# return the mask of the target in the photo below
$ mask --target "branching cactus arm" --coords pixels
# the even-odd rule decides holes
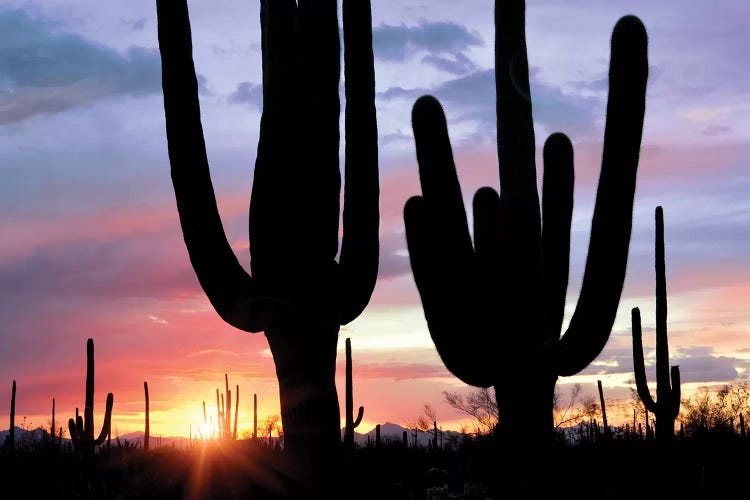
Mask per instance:
[[[657,405],[650,393],[647,382],[642,344],[642,332],[640,311],[637,307],[632,309],[631,314],[632,327],[633,349],[634,373],[637,391],[639,397],[648,411],[655,413],[657,412]]]
[[[563,376],[573,375],[587,366],[601,351],[608,340],[618,307],[625,277],[631,232],[633,203],[643,126],[648,68],[646,31],[640,20],[633,16],[625,16],[619,20],[613,31],[609,77],[609,90],[601,170],[596,198],[586,265],[579,299],[567,331],[560,341],[561,354],[558,373]]]
[[[192,41],[186,1],[158,0],[157,5],[159,43],[162,57],[162,78],[168,147],[172,178],[183,235],[193,268],[212,305],[223,319],[237,328],[248,331],[261,331],[264,324],[246,317],[247,305],[259,297],[253,282],[238,261],[224,233],[211,180],[200,114],[197,80],[192,55]]]

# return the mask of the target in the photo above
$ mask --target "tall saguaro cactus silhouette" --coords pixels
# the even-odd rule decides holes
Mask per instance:
[[[543,146],[544,172],[541,210],[536,185],[535,148],[525,35],[525,2],[521,0],[495,1],[497,125],[500,193],[489,187],[480,188],[473,198],[474,234],[471,238],[443,110],[435,97],[423,96],[414,105],[412,116],[422,195],[410,197],[403,210],[411,265],[431,336],[446,368],[467,384],[483,387],[495,386],[500,419],[495,432],[512,448],[532,450],[553,441],[553,392],[558,377],[577,374],[598,355],[607,342],[618,309],[628,257],[634,195],[645,106],[645,96],[648,68],[646,31],[638,17],[627,16],[620,19],[612,32],[608,99],[603,155],[585,271],[577,305],[565,335],[560,336],[568,281],[574,176],[572,144],[562,132],[551,135]]]
[[[674,423],[679,413],[681,398],[680,375],[679,366],[669,367],[669,355],[667,325],[667,304],[663,210],[660,205],[655,211],[655,227],[656,321],[656,402],[652,397],[648,387],[643,353],[641,320],[639,308],[632,308],[632,329],[634,372],[638,395],[647,410],[655,415],[656,441],[665,445],[674,439]]]
[[[111,431],[111,419],[113,404],[113,395],[110,391],[107,395],[103,425],[98,437],[94,439],[94,348],[93,339],[89,338],[87,342],[87,361],[84,414],[83,418],[77,414],[75,419],[70,418],[68,423],[69,433],[75,449],[85,457],[93,456],[96,447],[104,443]]]
[[[291,455],[302,458],[311,477],[328,462],[326,458],[340,446],[340,414],[334,376],[339,326],[355,319],[367,305],[375,284],[378,265],[379,196],[374,72],[370,2],[365,0],[343,0],[343,21],[346,108],[345,184],[341,249],[337,262],[341,179],[339,168],[339,117],[340,45],[336,0],[261,0],[263,109],[250,206],[249,233],[252,277],[242,269],[224,233],[211,182],[202,128],[186,0],[157,0],[158,28],[169,156],[180,221],[190,260],[201,285],[218,314],[228,323],[247,332],[264,332],[272,352],[279,384],[285,448]]]

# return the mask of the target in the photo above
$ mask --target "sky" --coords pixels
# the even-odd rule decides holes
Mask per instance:
[[[98,2],[91,0],[0,0],[0,401],[0,429],[8,426],[11,380],[17,380],[16,425],[49,426],[52,398],[56,398],[57,422],[65,422],[84,402],[86,338],[94,338],[96,357],[96,423],[99,427],[107,391],[114,393],[113,434],[143,430],[143,381],[149,381],[152,435],[186,435],[202,421],[202,401],[215,413],[215,389],[224,387],[224,373],[240,390],[240,432],[252,426],[252,394],[258,395],[260,417],[279,413],[278,389],[266,337],[242,332],[222,322],[208,302],[191,268],[181,234],[169,171],[154,1]],[[577,382],[592,396],[600,379],[609,405],[628,404],[633,382],[630,309],[641,307],[648,378],[654,382],[654,208],[664,206],[669,312],[670,362],[680,366],[684,395],[698,388],[737,383],[750,376],[750,169],[750,73],[747,66],[749,4],[744,0],[607,0],[528,0],[526,29],[537,146],[552,132],[564,131],[574,143],[576,173],[569,287],[564,328],[574,308],[582,278],[602,148],[611,30],[621,15],[636,14],[643,20],[649,35],[649,81],[629,259],[623,295],[609,342],[595,361],[580,374],[558,380],[564,393]],[[404,201],[420,191],[409,111],[417,96],[435,94],[445,107],[464,198],[485,184],[498,188],[494,106],[493,1],[372,0],[381,186],[381,257],[378,281],[371,302],[360,317],[340,330],[338,384],[343,415],[344,338],[352,338],[355,406],[364,405],[363,433],[378,423],[415,420],[426,402],[435,408],[440,426],[457,429],[466,419],[443,402],[442,391],[471,391],[444,368],[431,341],[409,266],[402,217]],[[189,4],[204,131],[212,178],[226,233],[242,265],[249,269],[247,218],[261,107],[259,1],[191,0]]]

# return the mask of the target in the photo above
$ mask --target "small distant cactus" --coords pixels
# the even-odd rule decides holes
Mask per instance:
[[[257,438],[258,436],[257,431],[258,427],[257,410],[257,394],[253,394],[253,438],[256,443],[257,443]]]
[[[603,422],[604,432],[605,437],[607,438],[611,437],[607,419],[605,401],[603,393],[603,389],[601,380],[597,380],[597,382],[600,399],[601,410]]]
[[[235,441],[237,438],[238,412],[239,402],[239,385],[236,385],[235,398],[235,411],[234,424],[232,436]]]
[[[55,424],[55,398],[53,398],[52,401],[52,416],[50,429],[50,433],[53,445],[55,442],[55,435],[56,431]]]
[[[144,450],[149,450],[150,419],[150,407],[148,385],[146,381],[144,381],[145,403],[145,421],[144,444]]]
[[[353,391],[352,368],[352,360],[351,343],[350,338],[346,338],[345,343],[346,367],[345,371],[346,375],[345,403],[346,405],[345,411],[346,417],[344,443],[346,448],[354,448],[354,430],[361,422],[363,415],[364,407],[360,405],[356,419],[353,416]]]
[[[16,391],[16,382],[17,381],[13,380],[12,385],[11,403],[10,412],[10,420],[9,433],[6,439],[6,448],[9,453],[13,453],[15,446],[15,413]]]
[[[665,262],[663,209],[659,205],[655,212],[656,231],[655,246],[656,296],[656,356],[657,402],[652,398],[647,383],[643,353],[640,310],[636,307],[632,309],[632,329],[634,372],[638,395],[647,410],[655,415],[656,422],[655,437],[662,444],[671,442],[674,437],[674,422],[679,413],[681,396],[679,366],[672,366],[670,374],[667,329],[667,300]]]
[[[87,364],[84,415],[82,419],[77,410],[76,419],[69,419],[68,426],[71,440],[76,451],[85,456],[93,456],[96,447],[104,443],[111,431],[111,419],[113,404],[113,394],[108,392],[106,403],[104,421],[100,434],[95,440],[94,435],[94,348],[93,339],[89,338],[87,342]]]

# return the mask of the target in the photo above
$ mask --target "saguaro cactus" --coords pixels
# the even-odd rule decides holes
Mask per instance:
[[[558,376],[571,376],[583,370],[601,351],[608,340],[617,311],[625,275],[631,231],[633,202],[643,123],[648,68],[646,31],[638,17],[626,16],[618,21],[612,33],[607,111],[602,164],[593,217],[587,260],[579,300],[566,333],[560,336],[568,281],[574,175],[572,142],[560,132],[550,136],[543,147],[544,173],[541,210],[536,185],[535,144],[525,39],[525,1],[509,0],[495,2],[497,123],[500,193],[486,186],[473,196],[474,237],[472,242],[453,156],[444,112],[435,97],[423,96],[415,103],[412,117],[422,195],[409,198],[404,209],[409,258],[431,336],[446,368],[467,384],[483,387],[495,386],[499,413],[498,436],[516,451],[537,449],[535,445],[553,442],[553,393]]]
[[[15,449],[15,413],[16,391],[16,381],[12,380],[12,385],[11,399],[10,414],[9,434],[6,438],[6,442],[7,450],[11,453],[13,453]]]
[[[226,405],[224,413],[224,423],[223,421],[224,429],[223,434],[225,439],[232,439],[231,428],[232,395],[231,391],[228,386],[228,378],[225,373],[226,385]],[[224,404],[221,405],[224,407]]]
[[[253,394],[253,439],[256,444],[257,444],[258,439],[257,428],[258,430],[257,405],[257,394]]]
[[[55,436],[56,432],[55,421],[55,398],[52,398],[52,414],[50,432],[50,433],[53,445],[55,442]]]
[[[237,438],[238,415],[239,397],[239,385],[236,385],[235,398],[235,412],[233,428],[232,437],[235,441]]]
[[[272,353],[278,377],[285,450],[300,461],[295,469],[308,473],[311,481],[326,483],[322,468],[331,469],[329,457],[340,447],[340,413],[335,384],[336,349],[339,327],[355,319],[367,305],[376,282],[378,263],[379,195],[374,73],[370,3],[366,0],[343,0],[343,17],[346,111],[345,184],[341,249],[338,263],[340,195],[339,148],[339,117],[340,45],[336,0],[261,0],[261,20],[263,67],[263,110],[250,204],[249,232],[252,277],[241,268],[224,233],[211,182],[201,123],[197,81],[192,56],[190,26],[186,0],[157,0],[158,32],[162,64],[162,82],[171,173],[183,235],[198,280],[218,314],[228,323],[247,332],[264,332]]]
[[[145,405],[145,420],[144,445],[144,450],[149,450],[150,425],[150,406],[148,386],[147,381],[144,381]]]
[[[346,448],[354,448],[354,429],[360,425],[363,416],[364,406],[359,407],[356,419],[353,416],[353,390],[352,367],[352,362],[351,343],[350,338],[346,338],[345,343],[345,354],[346,358],[345,373],[346,373],[345,402],[346,407],[345,410],[345,429],[344,442]]]
[[[611,437],[607,419],[605,401],[604,397],[602,384],[601,380],[597,380],[598,390],[600,398],[600,403],[602,416],[602,420],[604,429],[604,435],[607,439]]]
[[[95,440],[94,435],[94,348],[93,339],[89,338],[87,342],[87,361],[84,416],[76,415],[76,419],[69,419],[68,426],[71,439],[75,450],[85,456],[93,456],[96,447],[104,443],[111,431],[111,419],[113,404],[113,393],[108,393],[106,401],[104,420],[101,431]]]
[[[634,373],[638,395],[647,410],[654,414],[656,421],[655,426],[656,440],[662,444],[671,442],[674,437],[674,423],[679,413],[681,396],[680,373],[678,366],[669,367],[669,355],[667,325],[667,300],[665,263],[663,210],[660,206],[655,209],[655,223],[656,229],[655,244],[656,304],[656,402],[652,397],[648,387],[643,354],[641,320],[639,308],[632,308],[632,328]]]

